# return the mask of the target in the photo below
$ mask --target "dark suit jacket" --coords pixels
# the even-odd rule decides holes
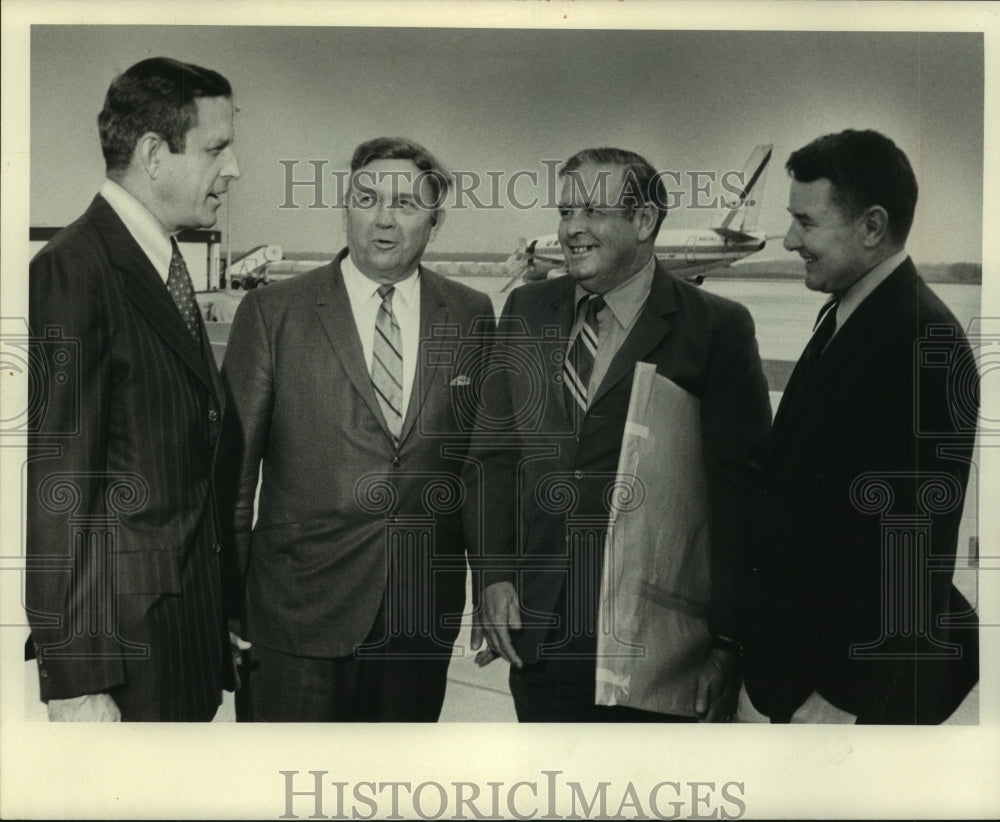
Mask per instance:
[[[631,331],[614,358],[577,433],[572,409],[567,409],[561,382],[562,358],[574,318],[574,281],[569,277],[526,285],[512,292],[500,321],[495,372],[509,377],[492,400],[505,402],[489,415],[494,420],[509,416],[517,438],[517,451],[495,446],[483,459],[493,472],[487,479],[491,492],[486,553],[475,562],[486,585],[504,579],[517,582],[525,630],[513,638],[522,660],[534,662],[552,619],[569,565],[567,546],[573,529],[587,529],[599,545],[608,521],[608,487],[616,472],[636,361],[654,363],[658,372],[699,398],[710,510],[712,599],[709,620],[712,631],[736,638],[740,633],[738,617],[746,573],[745,522],[770,424],[770,407],[751,318],[745,307],[681,281],[657,265],[650,295]],[[510,453],[519,456],[516,494],[505,494],[513,486]],[[670,501],[651,500],[648,504],[663,505]]]
[[[223,673],[229,663],[224,629],[211,469],[223,410],[223,395],[206,337],[199,351],[158,273],[109,205],[99,195],[80,219],[60,232],[31,262],[29,302],[32,368],[39,378],[32,391],[29,439],[27,530],[27,610],[40,665],[42,699],[61,698],[112,690],[130,700],[125,719],[208,719],[218,707]]]
[[[479,523],[478,490],[461,482],[473,412],[468,408],[469,376],[478,367],[495,319],[487,296],[420,268],[420,337],[423,342],[398,448],[394,447],[373,390],[340,267],[345,251],[332,263],[288,281],[246,294],[236,314],[222,370],[233,410],[227,422],[220,468],[234,481],[227,544],[234,564],[232,612],[244,620],[248,641],[291,654],[319,657],[347,656],[366,638],[385,595],[391,630],[411,640],[422,654],[449,656],[464,606],[467,540],[461,516],[468,516],[470,539],[478,539],[471,525]],[[262,470],[257,522],[252,528],[254,494]],[[477,318],[485,319],[482,337],[469,337]]]
[[[979,380],[971,351],[953,315],[919,278],[909,259],[872,292],[840,328],[790,404],[783,402],[777,415],[755,523],[755,589],[751,631],[746,650],[746,684],[753,702],[765,715],[787,717],[814,691],[863,722],[908,723],[940,722],[950,714],[978,676],[975,628],[954,629],[938,622],[944,614],[975,616],[951,584],[958,532],[975,431]]]

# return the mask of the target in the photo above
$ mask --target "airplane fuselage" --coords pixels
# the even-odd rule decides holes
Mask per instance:
[[[654,248],[654,253],[666,269],[678,271],[696,269],[705,270],[726,265],[762,250],[767,242],[764,234],[746,233],[747,239],[736,240],[722,236],[713,229],[690,229],[676,229],[660,232]],[[565,259],[557,235],[538,237],[530,243],[527,248],[536,276],[546,276],[552,269],[565,267]]]

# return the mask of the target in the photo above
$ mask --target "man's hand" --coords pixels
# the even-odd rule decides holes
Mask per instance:
[[[234,671],[236,682],[236,687],[239,688],[241,684],[241,680],[238,669],[243,663],[242,652],[250,649],[252,645],[241,637],[243,630],[241,623],[237,620],[231,619],[228,622],[230,644],[230,648],[234,665]]]
[[[47,704],[47,709],[49,721],[56,722],[118,722],[122,720],[119,708],[110,695],[105,693],[99,693],[64,699],[50,699]]]
[[[713,648],[705,661],[699,674],[695,705],[695,711],[703,722],[726,722],[731,721],[736,711],[739,689],[739,657],[735,651]]]
[[[476,662],[481,668],[500,656],[520,669],[523,663],[513,648],[510,637],[510,630],[521,630],[520,612],[518,598],[514,585],[505,581],[492,584],[483,591],[481,606],[472,626],[471,647],[476,651],[481,645],[485,634],[487,646],[475,656]]]
[[[817,692],[813,692],[795,712],[789,722],[799,724],[819,723],[828,724],[856,724],[856,716],[838,708],[826,700]]]

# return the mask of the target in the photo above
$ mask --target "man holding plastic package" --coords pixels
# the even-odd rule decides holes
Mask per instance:
[[[478,452],[488,476],[502,476],[505,463],[517,480],[505,486],[491,484],[486,550],[473,564],[484,590],[473,637],[474,649],[485,639],[480,665],[500,656],[511,663],[510,684],[519,721],[725,721],[733,716],[738,692],[741,595],[746,575],[745,521],[770,423],[770,408],[751,317],[744,307],[696,288],[665,271],[652,252],[665,212],[666,193],[654,168],[637,154],[617,148],[581,150],[560,169],[559,234],[569,276],[519,287],[509,297],[501,319],[483,426],[495,434]],[[696,411],[689,431],[700,431],[700,462],[704,470],[705,550],[698,555],[710,580],[710,594],[697,602],[685,588],[645,586],[661,615],[681,611],[691,618],[685,656],[689,675],[656,672],[672,693],[667,701],[639,698],[628,688],[607,688],[608,638],[639,637],[599,616],[599,604],[610,596],[601,579],[604,565],[622,566],[603,550],[610,513],[622,508],[623,488],[618,470],[637,364],[645,362]],[[637,510],[648,523],[669,522],[676,499],[645,496]],[[623,639],[619,646],[641,668],[634,643]],[[625,495],[638,500],[644,487],[640,477]],[[642,638],[656,638],[656,616]],[[632,589],[643,589],[643,581],[632,580]],[[685,554],[687,546],[666,546]]]
[[[478,541],[478,492],[462,479],[473,416],[466,409],[471,369],[479,366],[495,321],[488,296],[446,279],[419,265],[422,254],[443,223],[449,177],[429,151],[403,138],[376,138],[360,145],[353,154],[346,222],[347,246],[332,263],[285,282],[249,292],[236,313],[222,372],[232,410],[223,431],[220,466],[234,486],[224,509],[225,556],[234,561],[231,608],[238,634],[252,643],[249,662],[243,665],[251,721],[436,721],[443,703],[447,671],[464,606],[467,544]],[[255,524],[254,505],[259,473],[261,484]]]

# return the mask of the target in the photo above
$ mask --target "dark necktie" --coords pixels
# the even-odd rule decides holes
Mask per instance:
[[[812,336],[807,344],[794,369],[785,388],[775,420],[776,425],[783,408],[787,408],[804,383],[810,372],[815,366],[832,337],[836,328],[836,313],[839,300],[834,299],[827,302],[822,306],[818,315]]]
[[[171,237],[172,254],[169,267],[166,285],[170,294],[195,342],[201,345],[201,331],[199,321],[199,312],[192,283],[185,263],[175,239]]]
[[[398,440],[401,432],[402,424],[402,383],[403,377],[401,332],[392,308],[394,286],[385,284],[378,287],[378,293],[382,301],[376,319],[371,375],[371,379],[379,404],[388,427],[394,438]]]
[[[590,387],[590,378],[592,373],[598,345],[598,322],[597,315],[607,303],[601,295],[591,295],[580,301],[577,312],[578,316],[583,315],[583,321],[576,336],[571,343],[564,362],[563,373],[564,386],[569,408],[574,403],[585,413],[587,409]]]

